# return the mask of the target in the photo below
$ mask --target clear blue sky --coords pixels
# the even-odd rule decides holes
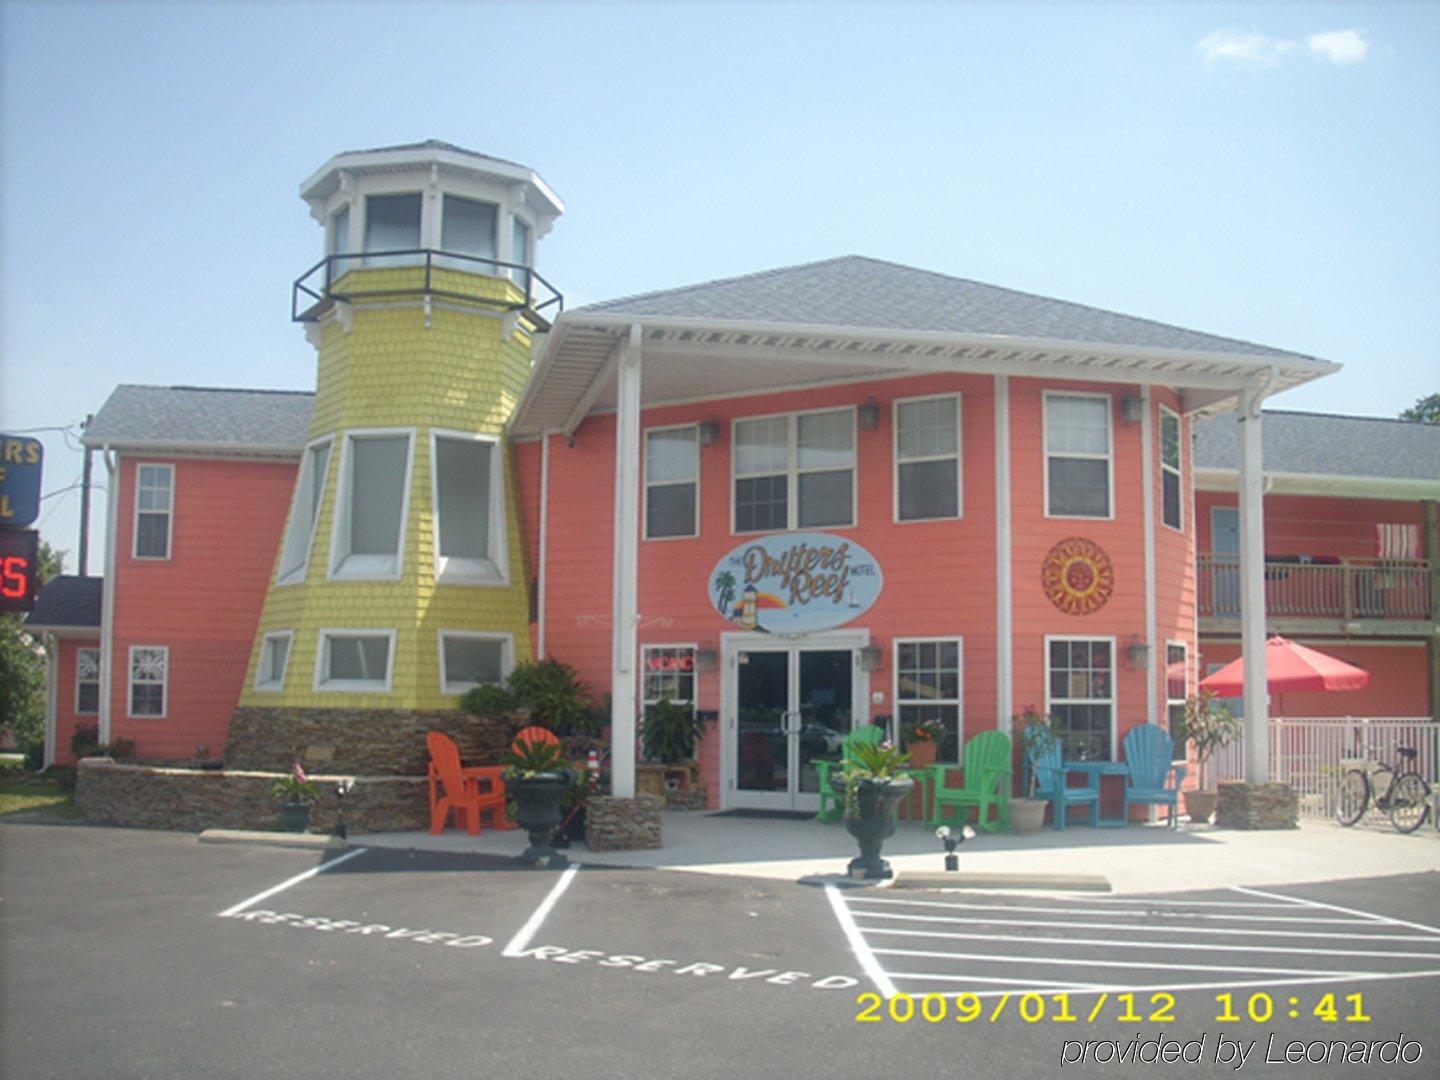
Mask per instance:
[[[1278,398],[1277,406],[1389,416],[1440,386],[1440,5],[960,4],[311,4],[114,3],[0,3],[0,425],[7,430],[77,422],[120,382],[311,388],[315,356],[288,317],[288,282],[320,255],[321,233],[296,195],[297,184],[336,151],[437,137],[535,167],[566,200],[567,213],[540,247],[540,267],[572,304],[848,253],[866,254],[1318,355],[1347,365],[1341,374]],[[78,501],[74,492],[47,501],[43,534],[74,554]],[[81,465],[59,433],[47,433],[47,492],[70,485]]]

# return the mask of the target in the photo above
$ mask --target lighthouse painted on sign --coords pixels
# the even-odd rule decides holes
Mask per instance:
[[[735,547],[719,561],[709,577],[709,596],[719,615],[744,629],[782,635],[797,635],[839,627],[860,616],[875,603],[884,582],[878,561],[864,547],[841,537],[820,533],[788,533],[760,537]]]

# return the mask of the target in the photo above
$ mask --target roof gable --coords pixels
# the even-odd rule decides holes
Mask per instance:
[[[314,393],[294,391],[126,385],[118,386],[87,427],[83,441],[87,446],[126,449],[167,450],[298,455],[306,443],[314,402]]]
[[[101,622],[103,591],[103,578],[59,575],[46,582],[38,592],[34,607],[25,620],[27,627],[34,629],[99,629]]]

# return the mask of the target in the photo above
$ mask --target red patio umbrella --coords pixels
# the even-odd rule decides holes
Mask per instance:
[[[1277,635],[1268,640],[1266,646],[1267,688],[1270,693],[1280,695],[1288,692],[1357,690],[1367,686],[1370,676],[1367,671]],[[1223,697],[1239,697],[1243,692],[1244,656],[1199,681],[1199,688]]]

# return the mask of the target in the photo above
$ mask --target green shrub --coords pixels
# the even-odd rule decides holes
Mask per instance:
[[[496,720],[503,719],[518,708],[518,703],[514,695],[504,687],[495,685],[480,685],[469,690],[460,698],[459,705],[460,709],[468,714],[485,719]]]
[[[666,699],[647,707],[642,721],[641,738],[644,755],[652,761],[657,760],[667,764],[693,760],[696,746],[704,728],[704,721],[698,718],[694,709],[688,705],[682,705]]]
[[[97,723],[87,725],[77,725],[71,736],[70,744],[73,756],[77,759],[92,755],[99,742]]]
[[[571,666],[552,659],[518,665],[509,675],[504,687],[490,686],[475,687],[460,698],[460,708],[471,715],[493,720],[517,713],[522,714],[523,726],[540,725],[560,736],[572,734],[595,734],[598,729],[587,689]]]

